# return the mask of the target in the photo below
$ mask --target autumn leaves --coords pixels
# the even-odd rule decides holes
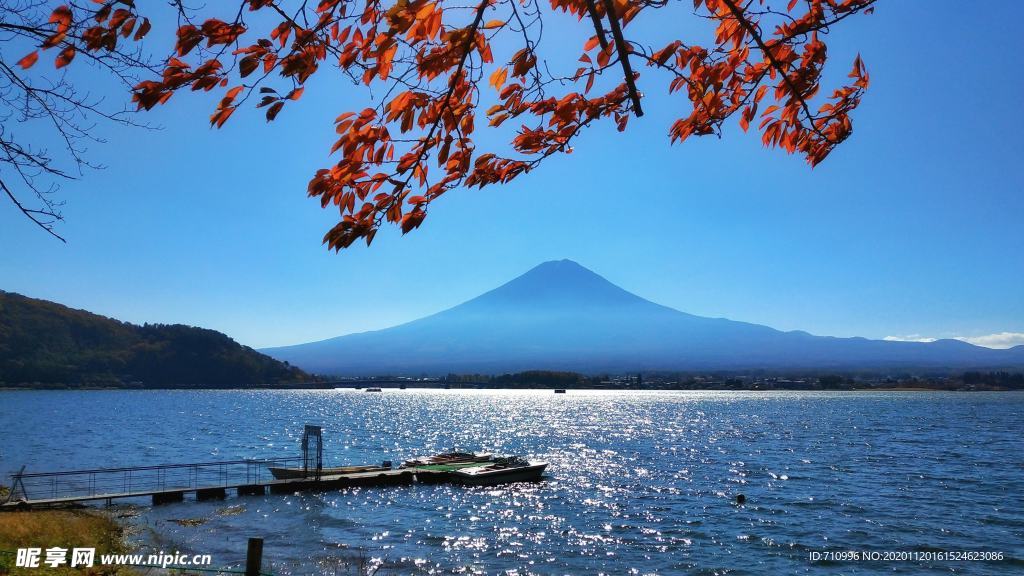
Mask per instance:
[[[116,49],[119,37],[139,41],[150,31],[151,25],[148,19],[138,17],[128,6],[115,8],[115,2],[107,2],[88,13],[88,18],[84,19],[85,25],[77,29],[72,29],[76,23],[74,13],[68,5],[59,5],[50,14],[46,24],[27,31],[33,35],[42,37],[38,50],[32,51],[18,61],[17,65],[26,70],[33,66],[39,60],[40,52],[54,48],[61,47],[53,64],[59,69],[71,63],[80,48],[95,52],[102,50],[111,52]]]
[[[759,0],[694,0],[695,11],[716,26],[713,46],[697,46],[680,39],[654,50],[626,34],[629,23],[653,10],[678,10],[676,4],[639,0],[502,0],[456,3],[445,0],[321,0],[314,6],[298,0],[238,0],[234,8],[215,6],[221,18],[183,13],[172,54],[166,58],[158,77],[144,79],[134,87],[133,98],[141,110],[165,103],[177,90],[223,91],[209,122],[221,128],[243,102],[255,94],[268,122],[301,96],[308,79],[328,66],[371,90],[371,107],[343,113],[334,121],[337,138],[330,151],[337,161],[314,174],[307,193],[339,211],[340,220],[323,238],[329,248],[339,250],[361,240],[369,244],[384,223],[393,223],[406,233],[421,225],[432,202],[452,189],[505,183],[530,171],[551,155],[571,151],[571,142],[591,123],[608,119],[624,131],[631,116],[641,116],[640,69],[645,69],[646,94],[662,94],[687,113],[669,126],[669,138],[674,143],[695,135],[719,133],[724,122],[735,114],[744,132],[756,125],[765,145],[803,154],[812,165],[819,163],[852,132],[851,116],[868,85],[868,74],[858,57],[850,76],[852,81],[816,103],[827,50],[822,39],[830,28],[853,14],[870,11],[874,0],[805,0],[790,3],[786,10],[774,9]],[[151,28],[129,0],[110,0],[91,10],[58,6],[50,17],[50,33],[39,49],[60,48],[56,66],[68,65],[77,50],[110,50],[124,39],[141,40]],[[572,15],[589,33],[571,75],[554,73],[572,52],[548,38],[542,54],[539,33],[544,18]],[[507,151],[479,149],[474,140],[481,111],[482,90],[492,90],[498,100],[483,112],[488,127],[513,126]],[[506,60],[496,59],[491,49],[499,36],[516,49]],[[29,69],[39,57],[36,50],[17,63]]]

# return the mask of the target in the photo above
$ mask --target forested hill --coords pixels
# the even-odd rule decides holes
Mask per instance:
[[[310,381],[312,377],[300,370],[241,345],[220,332],[182,325],[134,325],[51,302],[0,291],[0,386],[56,386],[79,387],[99,386],[164,387],[237,387],[293,384]]]

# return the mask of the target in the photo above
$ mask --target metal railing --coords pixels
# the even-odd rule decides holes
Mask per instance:
[[[275,459],[249,459],[229,461],[177,464],[48,472],[19,472],[11,475],[9,501],[73,498],[101,498],[107,495],[122,497],[135,494],[146,495],[158,492],[177,490],[192,490],[258,484],[271,480],[272,476],[268,468],[272,466],[289,467],[301,467],[303,459],[299,456]]]

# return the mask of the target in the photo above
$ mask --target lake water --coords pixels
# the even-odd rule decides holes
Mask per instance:
[[[323,424],[327,464],[390,461],[456,447],[522,454],[551,462],[546,482],[491,488],[419,485],[175,504],[153,508],[142,504],[114,509],[134,526],[133,537],[153,547],[212,554],[216,565],[236,565],[244,558],[246,537],[265,537],[265,568],[277,574],[355,574],[364,563],[386,573],[641,574],[950,574],[1024,573],[1024,393],[821,392],[605,392],[389,390],[377,395],[353,390],[322,391],[117,391],[0,393],[0,473],[7,474],[24,464],[33,471],[298,455],[303,423]],[[980,550],[1004,552],[1003,562],[810,562],[808,553],[846,550],[905,551]],[[734,503],[739,492],[748,498],[743,507]]]

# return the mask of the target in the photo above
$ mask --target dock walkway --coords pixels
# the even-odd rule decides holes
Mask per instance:
[[[108,501],[133,498],[151,498],[154,505],[183,501],[191,493],[198,501],[227,498],[229,491],[241,496],[337,490],[352,487],[393,486],[411,484],[416,482],[436,484],[451,481],[452,473],[445,471],[413,468],[351,473],[336,475],[279,480],[273,478],[266,469],[271,465],[281,465],[295,459],[249,460],[188,464],[34,473],[20,473],[12,475],[10,500],[0,505],[0,510],[67,505],[91,501]]]

